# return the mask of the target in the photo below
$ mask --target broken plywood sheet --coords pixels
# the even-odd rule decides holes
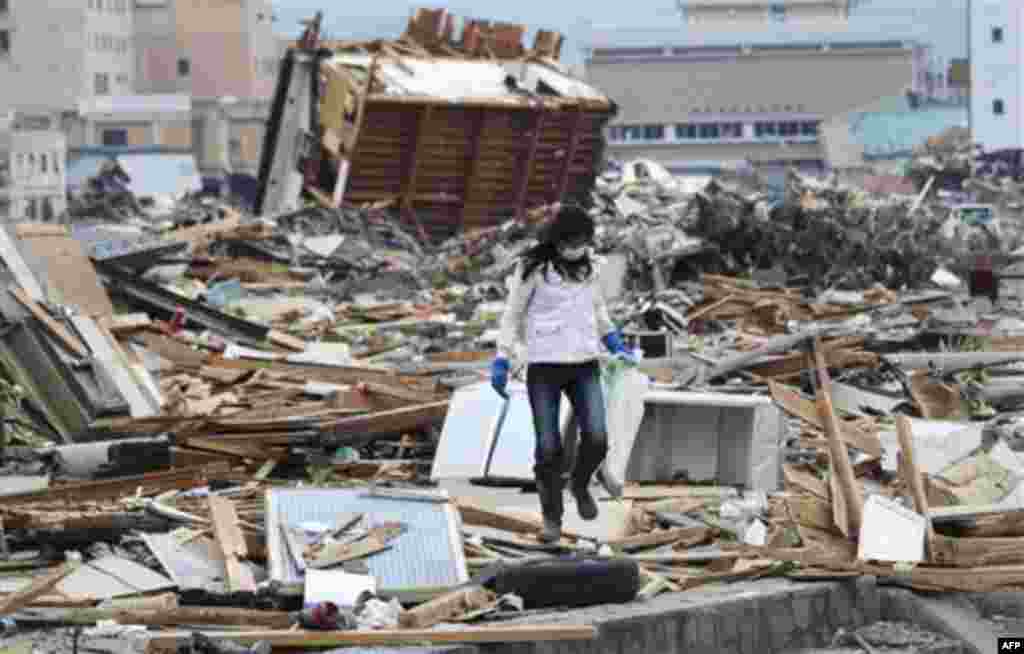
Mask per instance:
[[[965,458],[973,451],[981,446],[983,423],[967,423],[951,421],[911,419],[911,424],[914,441],[915,459],[921,472],[927,475],[937,475],[950,465]],[[898,469],[897,454],[900,448],[897,433],[894,426],[891,431],[881,431],[879,436],[884,448],[882,463],[883,469],[895,473]]]
[[[81,567],[57,585],[57,591],[70,597],[103,600],[174,589],[175,585],[172,581],[135,562],[115,556],[107,556],[95,560]]]
[[[77,307],[85,314],[96,317],[110,317],[114,312],[112,304],[91,262],[79,242],[74,239],[65,227],[51,225],[23,224],[14,227],[26,262],[42,280],[42,286],[46,288],[46,298],[53,303]]]
[[[212,592],[225,592],[227,588],[225,583],[227,571],[223,559],[218,559],[216,546],[210,539],[202,538],[182,545],[173,533],[159,534],[142,534],[143,540],[171,578],[181,589],[202,588]]]
[[[6,229],[0,229],[0,258],[10,271],[17,283],[33,301],[40,302],[45,300],[45,296],[37,279],[26,263],[14,240],[10,236]]]

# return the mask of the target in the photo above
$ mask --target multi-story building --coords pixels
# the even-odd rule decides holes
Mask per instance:
[[[216,98],[228,96],[243,98],[269,98],[273,93],[280,52],[278,40],[274,33],[272,8],[269,0],[136,0],[136,32],[138,41],[146,43],[146,47],[138,49],[135,67],[138,78],[137,93],[185,93],[196,98]]]
[[[8,118],[0,123],[0,221],[28,219],[52,222],[66,210],[65,178],[66,142],[62,132],[36,124],[21,124],[16,120]]]
[[[69,135],[69,149],[95,146],[119,147],[124,146],[162,146],[174,150],[191,149],[193,141],[192,126],[192,105],[189,96],[182,94],[151,94],[145,95],[111,96],[92,98],[79,103],[78,111],[72,115],[65,116],[61,127]]]
[[[825,160],[817,134],[822,120],[877,98],[918,89],[926,52],[915,42],[864,40],[832,40],[827,34],[813,40],[795,41],[790,34],[770,42],[767,34],[764,41],[726,42],[698,46],[652,45],[645,47],[593,47],[586,59],[587,79],[619,103],[619,113],[608,131],[608,154],[621,159],[650,158],[680,173],[695,161],[734,164],[748,160],[767,166],[787,164],[815,170]]]
[[[681,30],[635,36],[619,31],[594,38],[585,54],[586,78],[619,102],[620,111],[608,130],[608,151],[613,158],[650,158],[679,173],[695,166],[733,165],[746,161],[760,163],[762,171],[791,164],[813,170],[822,167],[826,159],[818,138],[821,121],[881,97],[926,89],[929,78],[929,49],[912,38],[879,33],[877,28],[854,30],[848,22],[852,0],[676,0],[685,20]]]
[[[844,25],[849,16],[851,0],[788,0],[784,2],[763,0],[677,0],[679,8],[686,22],[698,29],[712,29],[721,28],[732,29],[762,26],[767,23],[784,23],[796,26],[813,26],[819,29],[828,24]]]
[[[133,0],[127,0],[0,0],[0,87],[6,90],[0,94],[0,109],[30,112],[74,111],[80,99],[97,96],[132,92],[135,73],[133,35]]]
[[[1024,3],[1001,0],[969,0],[968,34],[970,71],[970,122],[973,140],[988,150],[1024,147],[1024,122],[1021,115],[1024,110],[1024,40],[1020,31],[1024,28]]]

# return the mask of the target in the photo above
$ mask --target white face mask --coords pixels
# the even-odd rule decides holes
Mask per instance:
[[[568,261],[577,261],[583,258],[587,252],[587,247],[584,245],[573,248],[560,248],[560,255]]]

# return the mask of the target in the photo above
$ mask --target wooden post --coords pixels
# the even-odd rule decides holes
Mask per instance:
[[[933,546],[932,542],[935,536],[931,520],[928,511],[928,502],[922,475],[917,466],[915,458],[912,431],[912,424],[909,418],[905,416],[898,416],[896,421],[897,431],[900,447],[899,470],[913,499],[915,509],[926,519],[926,551],[930,560]]]
[[[255,580],[250,570],[241,561],[248,556],[248,548],[240,527],[238,517],[233,503],[228,499],[217,496],[209,496],[209,507],[215,538],[223,553],[229,584],[229,590],[232,592],[257,590]]]
[[[358,102],[351,148],[344,156],[340,158],[338,169],[338,176],[333,194],[333,203],[336,208],[341,206],[351,173],[351,169],[357,155],[359,141],[362,134],[368,103],[373,91],[372,85],[378,66],[378,55],[375,54],[371,60],[366,81],[362,93],[358,98]]]
[[[430,128],[430,120],[434,110],[433,106],[428,105],[420,109],[418,113],[416,134],[410,158],[405,181],[401,193],[401,209],[406,218],[414,222],[421,237],[425,242],[429,240],[422,223],[413,209],[413,199],[416,192],[417,180],[421,158],[421,153]]]
[[[578,106],[576,110],[569,136],[569,144],[557,184],[556,195],[552,200],[557,203],[563,199],[567,189],[570,176],[571,167],[577,151],[584,114],[582,106]]]
[[[845,445],[841,440],[839,424],[832,404],[829,387],[831,383],[821,348],[820,339],[815,337],[812,347],[812,352],[808,353],[808,362],[811,370],[815,393],[815,400],[819,415],[826,434],[830,456],[830,487],[832,492],[833,516],[837,527],[848,537],[859,529],[862,517],[863,501]]]
[[[64,564],[31,582],[26,588],[17,591],[0,600],[0,617],[18,611],[46,593],[53,588],[80,566],[80,561],[72,560]]]
[[[472,197],[472,193],[478,182],[480,171],[480,157],[482,149],[482,141],[487,111],[483,109],[476,109],[471,131],[471,153],[467,170],[463,192],[463,202],[460,212],[459,229],[464,233],[467,219],[467,207]]]
[[[543,112],[541,107],[534,111],[532,122],[532,132],[529,138],[527,153],[516,182],[516,219],[522,219],[525,213],[525,207],[535,156],[543,125]]]

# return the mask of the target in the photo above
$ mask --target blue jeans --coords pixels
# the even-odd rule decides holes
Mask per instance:
[[[534,363],[529,365],[527,371],[527,388],[536,435],[535,464],[534,470],[538,480],[562,475],[564,453],[560,424],[560,402],[563,391],[569,399],[580,428],[580,439],[573,478],[575,485],[587,485],[592,475],[604,460],[608,447],[605,405],[600,378],[600,368],[597,360],[579,364]]]

